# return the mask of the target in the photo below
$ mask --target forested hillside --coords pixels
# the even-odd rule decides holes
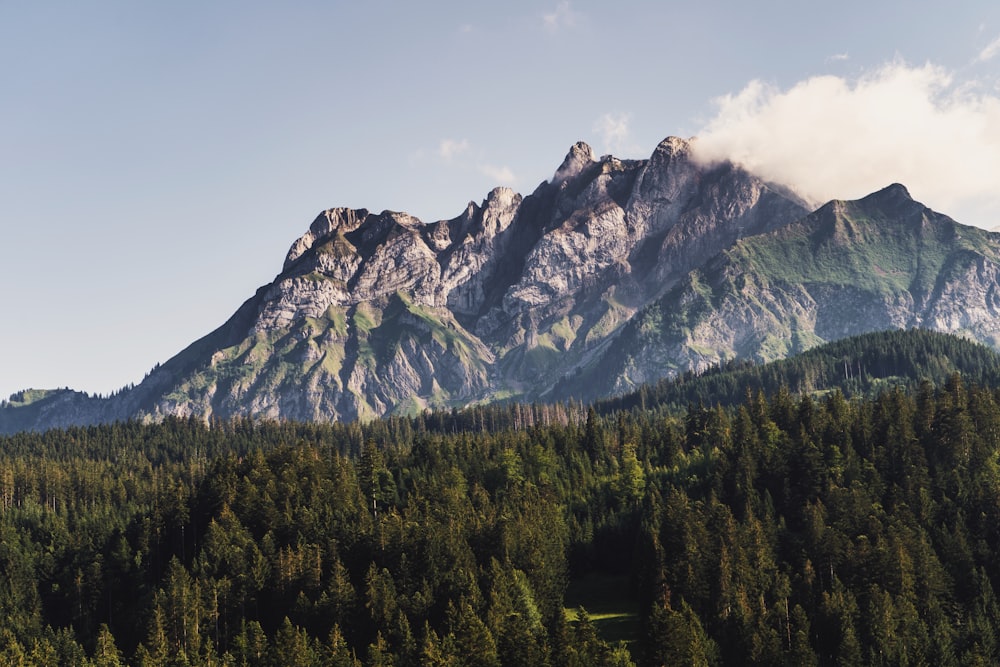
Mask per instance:
[[[689,372],[678,378],[644,386],[623,396],[596,401],[595,406],[601,414],[619,410],[659,408],[673,413],[692,404],[733,406],[743,402],[751,394],[761,391],[770,396],[784,386],[795,393],[820,394],[838,389],[847,397],[873,395],[889,387],[915,389],[925,380],[940,386],[953,374],[959,373],[967,380],[986,386],[1000,386],[1000,356],[995,349],[967,339],[922,329],[909,329],[874,332],[839,340],[816,347],[796,356],[763,364],[747,360],[733,361],[699,374]]]
[[[999,663],[1000,614],[1000,392],[952,377],[940,386],[892,387],[873,398],[756,393],[734,407],[692,407],[675,415],[643,409],[602,415],[573,406],[495,407],[468,416],[485,423],[464,428],[455,414],[334,426],[242,421],[212,424],[170,418],[158,426],[128,423],[0,438],[0,664],[265,665],[958,665]],[[598,620],[564,613],[566,588],[591,576],[623,576],[639,614],[635,639],[627,647],[603,640]]]

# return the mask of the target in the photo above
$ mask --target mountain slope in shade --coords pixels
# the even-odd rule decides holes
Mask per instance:
[[[668,137],[647,160],[597,159],[585,143],[574,145],[552,178],[526,197],[500,187],[453,219],[426,224],[404,213],[341,208],[324,211],[288,251],[280,274],[248,300],[225,324],[152,371],[140,385],[103,401],[68,392],[33,397],[0,410],[0,431],[173,414],[207,418],[246,415],[305,420],[345,420],[510,398],[527,400],[602,396],[732,358],[775,359],[835,338],[885,328],[919,326],[966,334],[994,344],[998,333],[996,236],[957,223],[914,202],[900,185],[855,202],[832,202],[811,214],[797,197],[729,163],[705,167],[692,159],[689,142]]]
[[[748,358],[764,361],[790,356],[821,343],[876,330],[919,327],[961,335],[996,346],[1000,337],[1000,236],[980,229],[964,226],[913,201],[904,187],[897,184],[857,201],[832,201],[796,223],[739,242],[695,271],[635,318],[617,339],[614,350],[580,375],[589,397],[618,393],[687,369],[701,370],[731,359]],[[582,393],[564,383],[559,394]]]

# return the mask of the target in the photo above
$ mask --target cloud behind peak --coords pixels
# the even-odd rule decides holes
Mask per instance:
[[[834,198],[857,198],[893,182],[905,183],[919,200],[964,222],[990,227],[1000,223],[1000,96],[980,90],[973,81],[957,84],[951,72],[930,64],[915,67],[897,60],[852,80],[837,76],[814,76],[784,90],[755,79],[738,92],[715,99],[717,114],[699,131],[695,155],[703,161],[732,160],[767,179],[786,184],[815,203]],[[963,211],[978,219],[962,219]]]

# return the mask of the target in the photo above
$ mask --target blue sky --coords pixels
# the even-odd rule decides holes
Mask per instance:
[[[664,136],[698,137],[707,155],[734,155],[770,178],[789,181],[812,199],[857,197],[896,180],[906,183],[915,197],[965,223],[1000,226],[1000,5],[994,2],[669,2],[449,2],[415,3],[95,2],[0,3],[0,57],[3,89],[0,107],[0,310],[0,397],[22,388],[67,386],[101,394],[142,379],[144,372],[217,326],[279,270],[285,252],[320,210],[334,206],[405,210],[427,221],[451,217],[501,183],[527,194],[555,171],[572,142],[585,139],[600,154],[646,158]]]

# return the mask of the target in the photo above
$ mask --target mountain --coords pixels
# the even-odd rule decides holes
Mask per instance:
[[[573,146],[552,178],[526,197],[499,187],[452,219],[425,224],[406,213],[337,208],[323,211],[289,250],[276,280],[258,290],[226,323],[151,372],[141,384],[105,400],[70,392],[22,392],[0,412],[0,431],[173,414],[206,418],[246,415],[303,420],[344,420],[506,399],[540,400],[620,394],[644,383],[737,358],[768,360],[796,353],[821,342],[876,329],[923,326],[995,343],[999,325],[997,293],[998,237],[925,209],[898,184],[856,202],[832,202],[814,212],[786,188],[765,182],[734,164],[703,165],[693,158],[691,143],[672,137],[662,141],[647,161],[597,157],[584,142]]]
[[[796,223],[740,241],[688,275],[625,326],[612,351],[558,393],[579,395],[575,387],[586,387],[585,398],[619,393],[679,372],[705,369],[731,359],[748,358],[767,361],[796,354],[821,343],[875,330],[919,327],[966,336],[996,347],[1000,334],[1000,237],[994,233],[961,225],[911,199],[905,188],[897,183],[858,201],[832,201]]]

